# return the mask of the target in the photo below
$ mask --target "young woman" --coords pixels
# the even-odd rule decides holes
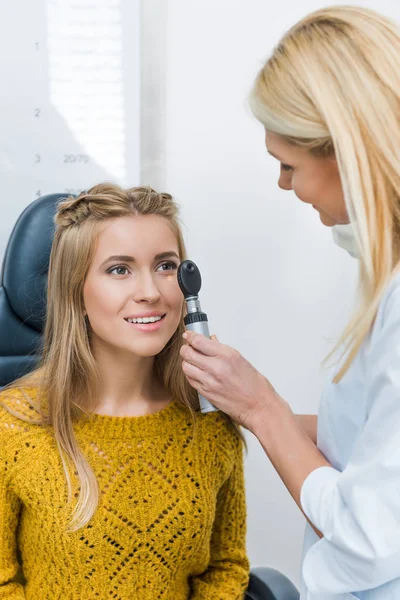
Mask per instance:
[[[245,501],[242,458],[242,439],[236,427],[219,413],[199,415],[197,392],[188,385],[181,371],[180,349],[182,332],[183,298],[175,274],[186,253],[173,197],[144,187],[125,190],[110,184],[103,184],[59,203],[48,276],[48,303],[42,362],[38,369],[0,392],[0,598],[36,600],[96,599],[185,600],[242,599],[248,580],[248,563],[245,550]]]
[[[394,600],[400,598],[400,164],[400,32],[397,25],[373,11],[354,6],[326,8],[305,17],[285,34],[257,77],[251,100],[253,110],[264,126],[267,151],[280,162],[279,187],[294,191],[300,200],[316,210],[323,225],[334,228],[349,224],[354,236],[348,246],[360,259],[360,304],[335,351],[336,362],[323,394],[318,417],[294,415],[286,401],[276,392],[270,383],[235,351],[203,336],[188,334],[190,346],[183,348],[184,370],[193,386],[220,408],[255,433],[292,496],[308,519],[304,550],[302,600]]]

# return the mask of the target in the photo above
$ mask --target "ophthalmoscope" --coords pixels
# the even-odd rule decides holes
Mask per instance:
[[[185,260],[180,265],[178,269],[178,282],[184,296],[186,302],[187,314],[184,318],[184,322],[187,329],[203,335],[210,338],[207,315],[202,312],[198,296],[202,282],[200,272],[195,263],[190,260]],[[219,410],[215,406],[199,393],[199,400],[201,412],[206,413]]]

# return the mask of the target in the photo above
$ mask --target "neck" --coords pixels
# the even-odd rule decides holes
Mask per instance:
[[[140,357],[129,352],[97,342],[93,340],[92,349],[98,368],[100,378],[96,405],[94,409],[94,413],[115,416],[141,416],[158,411],[168,404],[171,398],[156,377],[154,373],[154,357]]]

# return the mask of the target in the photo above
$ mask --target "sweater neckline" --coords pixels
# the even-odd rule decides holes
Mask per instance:
[[[192,425],[192,419],[189,410],[174,398],[169,404],[157,412],[141,416],[113,416],[94,413],[81,417],[74,424],[74,429],[77,434],[89,435],[93,438],[119,438],[144,437],[162,435],[169,433],[174,433],[179,425],[182,427],[186,419],[188,425]]]

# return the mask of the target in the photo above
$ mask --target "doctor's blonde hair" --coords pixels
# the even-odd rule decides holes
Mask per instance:
[[[250,98],[251,110],[268,131],[281,135],[289,143],[305,149],[315,155],[334,156],[337,161],[348,214],[354,228],[360,256],[359,305],[330,356],[341,349],[345,359],[334,380],[338,382],[345,374],[373,324],[381,297],[400,260],[400,34],[398,26],[389,19],[369,9],[352,6],[327,7],[311,13],[296,24],[285,34],[257,76]]]

